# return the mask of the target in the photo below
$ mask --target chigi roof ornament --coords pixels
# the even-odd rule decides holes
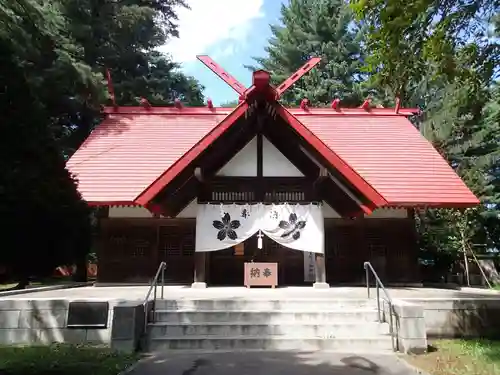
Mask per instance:
[[[368,213],[379,207],[392,206],[470,207],[479,203],[447,163],[423,137],[407,118],[418,113],[418,108],[402,108],[398,98],[394,109],[373,106],[367,98],[361,107],[349,108],[341,105],[341,98],[335,98],[329,106],[313,107],[309,100],[303,99],[301,107],[284,107],[278,100],[294,83],[318,64],[321,59],[313,58],[278,86],[271,85],[269,72],[259,70],[253,73],[252,85],[245,87],[207,56],[198,56],[200,60],[236,91],[240,102],[235,108],[216,108],[210,100],[198,107],[182,106],[179,100],[175,106],[151,106],[145,97],[137,106],[109,106],[104,108],[104,113],[108,114],[66,165],[69,171],[78,176],[79,190],[86,201],[91,205],[136,204],[151,208],[152,213],[159,210],[167,216],[175,216],[191,201],[196,194],[201,177],[209,178],[191,170],[205,161],[214,169],[259,131],[280,144],[295,142],[305,147],[325,167],[338,172],[334,176],[339,182],[332,181],[330,188],[344,198],[331,203],[347,217],[361,212]],[[410,174],[404,168],[411,161],[407,156],[408,147],[419,153],[419,162],[412,167],[417,171]],[[349,184],[351,190],[357,194],[355,200],[339,188],[340,184]],[[267,121],[265,114],[273,117],[276,121]],[[180,185],[185,195],[177,195]],[[252,116],[251,121],[243,121],[246,116]],[[326,175],[314,173],[314,178]],[[114,94],[110,84],[110,98]],[[103,152],[103,144],[109,146]]]
[[[238,93],[238,104],[247,103],[249,107],[245,113],[248,117],[256,107],[257,103],[262,101],[266,102],[266,110],[274,119],[277,115],[275,104],[291,86],[316,66],[322,59],[318,57],[313,57],[294,73],[279,85],[275,86],[270,83],[270,73],[264,70],[253,71],[252,84],[248,89],[234,77],[227,72],[207,55],[198,55],[196,59],[200,61]],[[401,108],[400,98],[396,98],[396,108],[371,107],[371,98],[367,98],[359,108],[351,108],[341,107],[341,98],[336,98],[331,102],[330,107],[314,107],[308,98],[304,98],[301,102],[299,108],[287,108],[295,114],[317,116],[317,115],[394,116],[412,116],[420,113],[419,108]],[[175,99],[173,107],[163,106],[153,107],[146,98],[141,98],[139,107],[119,107],[114,100],[115,97],[110,72],[107,68],[108,91],[112,102],[112,106],[103,108],[104,113],[137,114],[145,110],[150,114],[178,114],[183,113],[187,115],[198,114],[229,114],[229,108],[216,108],[211,99],[207,99],[207,104],[203,107],[184,107],[180,99]]]
[[[198,55],[197,59],[205,65],[239,94],[239,102],[246,101],[251,97],[257,95],[263,96],[267,99],[277,101],[291,86],[312,69],[322,60],[318,57],[313,57],[294,73],[283,82],[276,87],[270,84],[270,73],[264,70],[258,70],[253,73],[252,82],[252,86],[247,88],[225,70],[207,55]]]

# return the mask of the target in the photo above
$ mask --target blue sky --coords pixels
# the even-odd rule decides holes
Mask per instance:
[[[248,87],[251,82],[251,74],[243,65],[253,63],[252,56],[263,56],[265,47],[270,34],[269,24],[279,23],[279,13],[281,5],[288,0],[188,0],[191,10],[178,10],[180,38],[172,40],[160,49],[171,54],[174,60],[182,64],[182,68],[185,73],[194,76],[205,87],[204,96],[212,99],[215,105],[237,99],[237,93],[215,75],[200,62],[195,59],[197,54],[208,54],[229,73]]]

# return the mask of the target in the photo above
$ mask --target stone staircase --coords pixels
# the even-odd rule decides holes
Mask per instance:
[[[392,347],[388,323],[378,323],[376,304],[373,300],[339,299],[261,299],[235,298],[233,299],[193,299],[157,300],[156,304],[155,319],[148,325],[147,344],[147,351],[182,350],[322,350],[350,352],[392,352]]]

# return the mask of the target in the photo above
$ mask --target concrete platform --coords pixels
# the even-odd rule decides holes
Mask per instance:
[[[2,296],[0,302],[0,344],[45,344],[53,342],[69,342],[73,343],[92,342],[130,350],[134,348],[140,336],[140,328],[144,326],[144,299],[149,286],[91,286],[77,288],[37,291],[18,295]],[[303,318],[311,318],[310,322],[326,327],[333,322],[347,320],[346,313],[353,312],[365,314],[364,310],[367,305],[371,306],[364,319],[355,319],[360,324],[368,321],[368,317],[374,322],[377,312],[374,287],[369,301],[365,287],[332,287],[328,289],[315,289],[311,287],[288,287],[273,289],[234,287],[195,289],[185,286],[165,286],[164,291],[164,300],[156,303],[157,323],[173,323],[169,320],[163,322],[160,315],[174,313],[181,323],[196,321],[219,333],[228,331],[260,333],[262,329],[267,330],[272,337],[281,332],[269,325],[273,319],[277,321],[294,313],[290,322],[300,322],[311,335],[310,339],[316,339],[316,332],[325,330],[310,327],[303,323]],[[427,340],[425,335],[437,337],[459,336],[482,337],[500,333],[500,324],[497,318],[500,308],[500,292],[466,288],[458,290],[411,287],[388,289],[395,306],[399,308],[400,326],[399,337],[411,343]],[[107,301],[109,305],[107,327],[102,329],[88,328],[75,329],[66,327],[70,301]],[[296,346],[292,339],[278,337],[280,345],[275,342],[268,342],[270,350]],[[326,321],[320,316],[311,316],[311,311],[321,312],[326,309],[330,315]],[[226,321],[222,330],[214,326],[229,314],[238,315]],[[238,326],[238,322],[252,322],[252,327]],[[173,329],[184,329],[180,323]],[[201,344],[195,347],[204,348],[210,345]],[[318,346],[313,341],[309,349]],[[261,328],[262,323],[268,324],[268,328]],[[416,326],[420,327],[417,335],[415,330]],[[220,343],[216,342],[213,346],[218,347]],[[165,327],[155,327],[161,331]],[[247,318],[255,315],[256,319]]]
[[[221,287],[209,287],[205,289],[193,289],[188,286],[164,286],[164,299],[203,299],[220,298],[229,299],[233,298],[258,299],[285,299],[289,298],[312,299],[318,298],[339,299],[362,299],[367,297],[366,287],[332,287],[328,289],[315,289],[311,287],[286,287],[273,289],[267,288]],[[0,297],[0,301],[4,300],[63,299],[68,300],[89,299],[118,301],[134,301],[144,299],[149,287],[145,286],[111,286],[107,287],[101,286],[84,287],[43,291]],[[392,299],[450,299],[461,298],[500,299],[500,292],[473,288],[449,289],[400,287],[402,288],[387,288]],[[372,298],[375,298],[375,289],[372,288]]]
[[[326,352],[318,352],[246,351],[242,353],[233,351],[229,353],[198,353],[192,351],[185,353],[179,352],[155,355],[142,361],[129,372],[130,375],[192,375],[228,375],[232,374],[249,375],[266,375],[275,374],[298,375],[306,374],[325,375],[409,375],[426,374],[422,372],[418,372],[395,355],[365,354],[359,351],[349,354]]]

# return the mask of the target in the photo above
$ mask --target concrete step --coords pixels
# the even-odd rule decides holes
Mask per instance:
[[[312,337],[292,338],[288,338],[280,336],[261,336],[257,337],[251,336],[217,337],[195,336],[183,336],[164,338],[150,338],[148,350],[152,352],[168,350],[206,350],[210,351],[215,350],[299,350],[303,351],[320,350],[346,352],[392,352],[391,338],[387,334],[373,337],[368,336],[359,338],[345,338],[327,339]]]
[[[313,311],[307,310],[281,311],[277,310],[273,311],[241,310],[236,311],[218,310],[156,310],[154,314],[155,318],[152,322],[191,323],[246,322],[256,324],[278,324],[300,322],[373,322],[377,321],[378,314],[375,308],[349,310],[345,309],[324,311],[318,310]]]
[[[316,338],[342,338],[371,336],[375,336],[389,334],[389,326],[387,323],[369,322],[339,322],[333,323],[325,322],[321,323],[313,322],[274,324],[254,324],[247,322],[213,323],[153,323],[148,326],[150,338],[159,338],[201,336],[217,336],[228,337],[251,336],[257,337],[268,336],[277,336],[289,338],[313,337]]]
[[[158,300],[156,302],[157,309],[164,310],[222,310],[230,311],[245,310],[265,310],[269,311],[278,310],[284,311],[299,310],[311,310],[309,311],[336,309],[345,309],[368,308],[375,307],[377,303],[373,300],[363,299],[303,299],[249,299],[198,299]]]

